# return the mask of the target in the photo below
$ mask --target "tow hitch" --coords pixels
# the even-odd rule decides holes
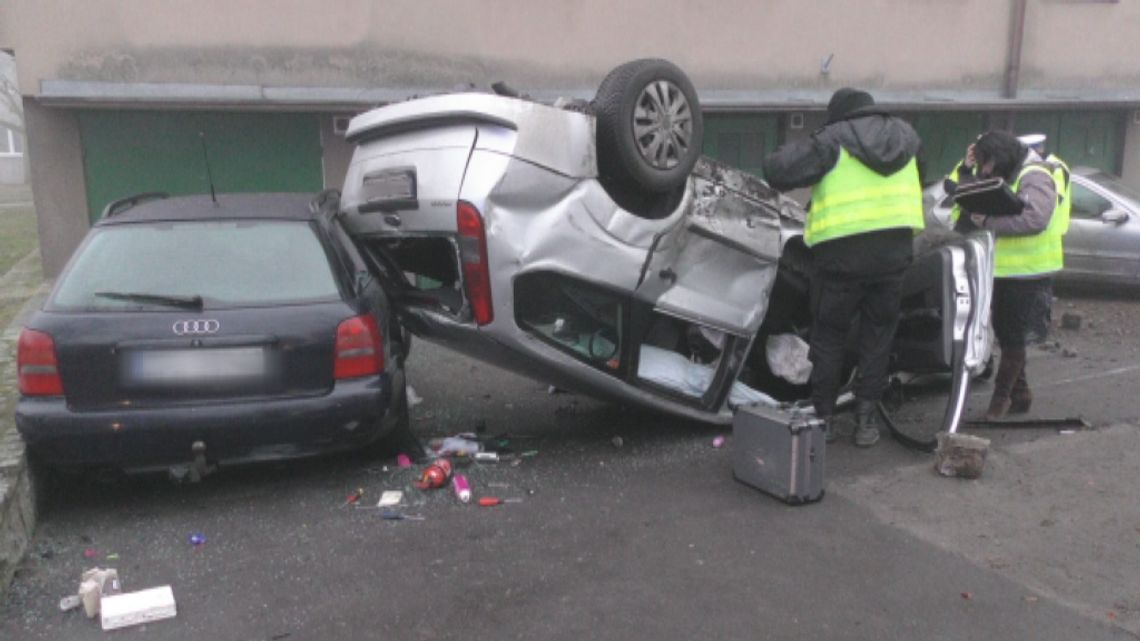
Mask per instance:
[[[196,441],[191,445],[192,461],[188,464],[177,465],[169,467],[169,474],[171,479],[177,482],[185,482],[196,483],[217,470],[217,465],[208,463],[206,459],[206,444],[202,441]]]

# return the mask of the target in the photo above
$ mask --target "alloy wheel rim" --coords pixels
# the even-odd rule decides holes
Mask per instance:
[[[678,86],[668,80],[658,80],[647,85],[638,97],[633,114],[633,130],[638,151],[651,167],[660,170],[668,170],[677,166],[688,152],[692,136],[692,112],[688,100]]]

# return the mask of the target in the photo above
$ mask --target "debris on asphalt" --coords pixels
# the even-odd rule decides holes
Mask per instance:
[[[350,493],[340,507],[343,508],[348,506],[357,504],[363,496],[364,492],[363,488],[357,488],[354,492]]]
[[[468,503],[471,498],[471,488],[465,476],[461,474],[455,474],[452,479],[453,488],[457,498],[463,503]]]
[[[718,435],[713,439],[712,443],[712,447],[717,449],[721,448],[724,444],[726,439],[724,435]]]
[[[1087,421],[1080,417],[1068,417],[1066,418],[1045,418],[1014,420],[1003,419],[990,421],[982,420],[964,421],[965,425],[976,428],[1040,428],[1086,430],[1093,428]]]
[[[93,548],[86,548],[83,553],[84,558],[88,559],[92,559],[98,556],[98,551]]]
[[[198,533],[194,533],[190,535],[188,540],[189,544],[195,547],[199,547],[205,544],[206,540],[205,535]]]
[[[413,387],[410,384],[406,385],[407,399],[407,404],[409,408],[411,408],[423,403],[424,399],[418,395]]]
[[[405,514],[401,512],[387,510],[381,513],[382,520],[395,521],[411,520],[414,521],[421,521],[426,519],[421,515],[415,515]]]
[[[81,576],[77,594],[84,608],[85,613],[88,618],[93,618],[100,613],[101,602],[104,595],[111,595],[122,591],[117,570],[113,568],[102,568],[96,567],[83,572]],[[64,603],[61,601],[61,609]]]
[[[401,468],[407,468],[412,467],[412,462],[410,458],[404,453],[397,454],[397,466]]]
[[[382,492],[381,496],[376,507],[383,508],[398,505],[403,501],[403,492],[398,490],[387,490]]]
[[[108,560],[117,560],[120,558],[119,554],[115,553],[111,553],[106,555],[105,559]]]
[[[495,463],[500,462],[501,458],[498,452],[476,452],[473,457],[476,462],[487,463]]]
[[[537,456],[539,452],[538,450],[529,450],[522,452],[518,455],[523,458],[527,458]]]
[[[65,612],[78,608],[82,605],[82,599],[77,595],[70,595],[60,599],[59,606],[60,611]]]
[[[620,436],[614,436],[611,441],[615,448],[622,448],[624,444],[624,439]]]
[[[942,432],[937,435],[938,444],[935,453],[935,471],[944,476],[971,479],[979,478],[983,471],[990,441],[987,439],[959,433],[948,433]]]
[[[966,600],[971,600],[972,598],[972,593],[968,592],[961,592],[961,597]]]
[[[175,617],[177,613],[173,593],[169,584],[136,592],[107,596],[102,599],[101,610],[101,628],[106,631]]]
[[[1063,348],[1062,352],[1062,356],[1066,358],[1076,358],[1079,354],[1075,349],[1067,348]]]
[[[1065,312],[1061,318],[1061,328],[1068,330],[1079,330],[1082,323],[1082,318],[1081,314],[1070,312]]]
[[[488,497],[483,497],[478,500],[478,505],[481,507],[491,507],[509,503],[522,503],[522,498],[510,498]]]
[[[461,456],[472,456],[483,450],[483,448],[480,442],[475,439],[473,435],[463,434],[439,439],[434,439],[429,442],[429,447],[435,455],[440,456],[458,455]]]
[[[448,459],[444,458],[433,460],[423,471],[419,479],[414,482],[415,487],[419,489],[437,489],[444,486],[450,478],[452,473],[452,464]]]

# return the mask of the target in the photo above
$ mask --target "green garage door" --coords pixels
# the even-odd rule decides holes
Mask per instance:
[[[133,111],[100,111],[79,112],[90,221],[96,220],[107,203],[119,198],[142,192],[163,191],[174,195],[210,193],[202,147],[205,142],[214,183],[217,193],[268,191],[295,192],[317,192],[323,187],[318,117],[313,114]]]
[[[1120,175],[1121,144],[1124,138],[1126,113],[1117,111],[1033,111],[1014,114],[1016,134],[1042,133],[1047,136],[1047,150],[1058,155],[1072,167],[1085,166],[1097,168],[1110,173]]]
[[[733,167],[761,176],[761,164],[765,155],[775,150],[778,129],[776,116],[770,115],[704,113],[704,131],[703,154],[721,161]]]
[[[938,113],[922,112],[924,113],[900,114],[912,124],[922,141],[923,181],[926,185],[941,180],[964,156],[967,148],[985,129],[984,115],[977,113],[954,112]]]

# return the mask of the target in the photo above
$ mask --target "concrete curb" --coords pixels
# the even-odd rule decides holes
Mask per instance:
[[[34,482],[27,461],[24,443],[19,435],[14,422],[15,401],[17,397],[15,362],[15,350],[20,329],[33,312],[40,307],[50,290],[49,283],[43,282],[38,272],[39,256],[37,251],[20,261],[0,281],[0,289],[8,300],[25,298],[24,304],[0,337],[0,436],[0,598],[4,594],[31,541],[36,522],[36,506]]]

